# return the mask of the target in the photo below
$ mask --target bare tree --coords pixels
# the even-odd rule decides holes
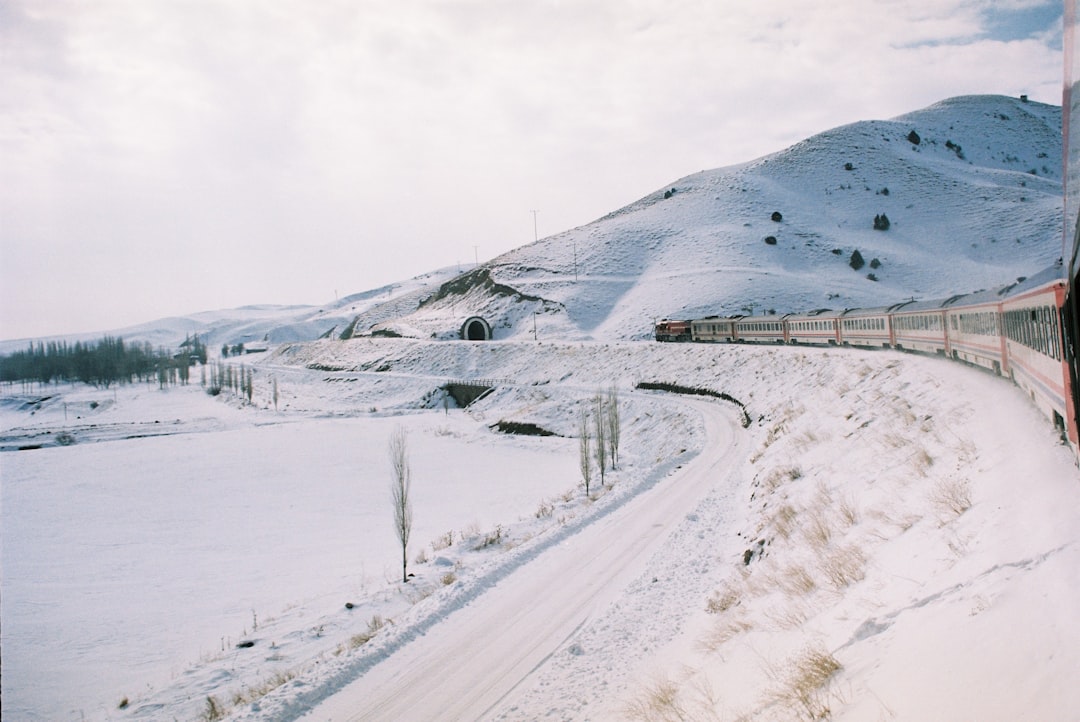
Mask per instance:
[[[602,395],[598,393],[593,400],[595,406],[594,417],[594,425],[596,441],[595,450],[595,455],[601,478],[601,484],[604,485],[608,451],[607,440],[607,423],[605,417],[604,399]]]
[[[621,421],[619,412],[618,393],[616,385],[612,385],[608,390],[606,410],[607,434],[607,438],[611,460],[612,469],[615,469],[618,461],[618,455],[621,427]]]
[[[579,420],[579,451],[580,449],[579,461],[582,478],[585,486],[586,496],[590,494],[590,485],[592,468],[591,465],[591,431],[589,419],[588,409],[583,407],[580,411]]]
[[[391,485],[395,531],[402,548],[403,583],[408,581],[407,568],[407,550],[413,522],[413,514],[411,500],[411,481],[407,443],[407,434],[404,428],[399,426],[394,431],[389,442],[389,453],[393,474]]]

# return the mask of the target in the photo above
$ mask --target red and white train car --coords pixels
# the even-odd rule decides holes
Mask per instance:
[[[805,344],[838,345],[840,341],[838,319],[835,313],[830,309],[820,309],[804,314],[790,314],[783,317],[787,333],[787,342],[794,344]]]
[[[935,301],[909,301],[892,307],[889,312],[893,336],[893,346],[898,349],[948,356],[950,351],[945,325],[945,313],[942,300]]]
[[[1070,375],[1062,337],[1061,311],[1067,289],[1065,280],[1057,277],[1045,282],[1037,278],[1021,285],[1003,301],[1001,318],[1007,359],[1006,372],[1018,386],[1027,391],[1032,400],[1069,439],[1075,449],[1080,443],[1075,425],[1067,420],[1075,418],[1074,400],[1067,386]]]
[[[763,315],[761,316],[749,316],[738,318],[735,322],[735,340],[740,342],[753,343],[786,343],[787,337],[783,318],[773,315]]]
[[[949,342],[950,355],[952,359],[980,366],[1000,375],[1008,372],[1008,358],[1001,323],[1002,298],[1011,287],[989,291],[985,291],[952,298],[946,301],[946,326]]]
[[[891,321],[887,306],[867,309],[849,309],[842,312],[838,318],[839,330],[841,341],[844,345],[872,348],[891,348],[894,344]]]
[[[698,342],[725,342],[729,343],[736,340],[736,323],[741,317],[737,316],[729,317],[711,316],[691,321],[691,328],[692,340]]]

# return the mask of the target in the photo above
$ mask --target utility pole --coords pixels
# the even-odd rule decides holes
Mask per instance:
[[[576,248],[576,237],[573,241],[574,265],[574,271],[575,283],[577,283],[578,279],[577,251]]]
[[[474,263],[475,261],[474,267],[478,267],[478,247],[477,245],[473,245],[474,251]]]
[[[534,242],[538,240],[537,219],[537,215],[539,212],[539,210],[530,210],[534,218]]]
[[[536,320],[537,312],[534,311],[532,315],[533,315],[533,325],[534,341],[538,340],[537,339],[537,337]]]

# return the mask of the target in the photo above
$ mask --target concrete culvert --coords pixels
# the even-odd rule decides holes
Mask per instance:
[[[480,317],[476,316],[467,319],[462,326],[460,334],[463,340],[482,341],[491,340],[492,336],[491,327],[487,321]]]

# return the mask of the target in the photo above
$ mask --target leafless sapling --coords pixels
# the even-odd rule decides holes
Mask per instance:
[[[407,434],[404,428],[399,426],[394,431],[389,442],[389,453],[392,469],[391,491],[394,515],[395,532],[401,545],[403,582],[408,582],[407,565],[407,550],[413,522],[413,513],[411,499],[411,479],[407,443]]]
[[[579,459],[580,469],[585,488],[586,496],[590,494],[590,485],[592,469],[591,465],[592,461],[591,456],[591,432],[589,415],[587,407],[581,407],[579,415]]]
[[[607,434],[607,423],[605,418],[604,397],[599,393],[592,399],[595,406],[594,415],[594,425],[596,441],[595,450],[595,457],[600,473],[602,486],[604,484],[608,450],[606,434]]]
[[[618,455],[621,427],[621,421],[619,411],[619,404],[617,387],[613,384],[608,391],[606,408],[607,438],[612,470],[616,467],[618,460]]]

